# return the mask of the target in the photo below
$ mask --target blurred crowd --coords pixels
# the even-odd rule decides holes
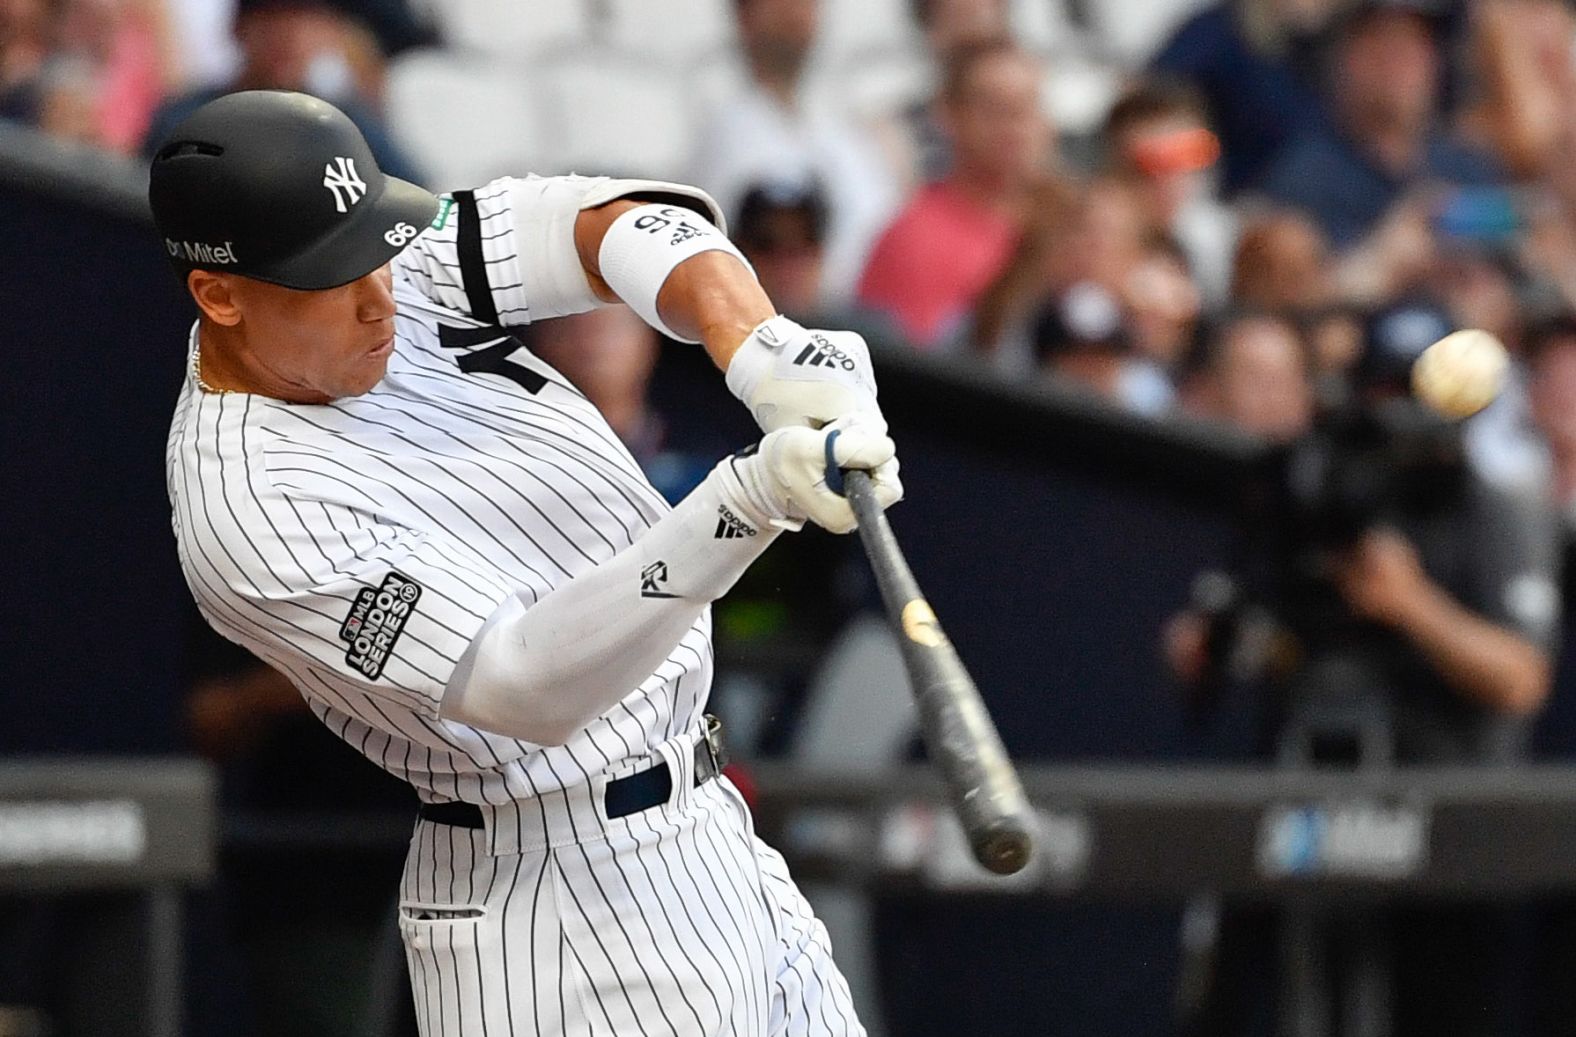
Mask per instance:
[[[1058,378],[1143,415],[1195,414],[1281,440],[1296,437],[1367,356],[1403,363],[1442,329],[1480,326],[1501,337],[1517,360],[1502,397],[1467,429],[1472,458],[1489,481],[1546,491],[1576,518],[1576,128],[1576,13],[1562,0],[1257,0],[1151,5],[1158,26],[1147,54],[1124,55],[1092,115],[1058,126],[1057,69],[1081,58],[1022,30],[1047,10],[1063,21],[1085,9],[1056,0],[911,0],[886,47],[843,57],[868,71],[900,51],[902,72],[873,93],[824,74],[829,37],[893,7],[822,0],[674,0],[691,47],[720,47],[702,79],[678,79],[689,112],[664,149],[646,145],[628,112],[597,110],[596,89],[560,120],[578,127],[608,124],[613,145],[561,157],[695,182],[716,194],[767,288],[784,311],[808,321],[853,323],[926,351],[974,358],[1013,377]],[[0,114],[62,137],[129,154],[146,151],[180,115],[219,91],[253,87],[291,87],[328,97],[351,112],[390,171],[430,182],[464,165],[422,125],[466,114],[389,103],[389,80],[433,53],[471,60],[465,23],[509,22],[502,0],[426,5],[417,0],[0,0]],[[593,41],[627,5],[567,1],[545,18]],[[588,68],[623,69],[614,43]],[[634,368],[650,364],[643,345],[630,351]],[[438,91],[425,107],[441,108],[455,99]]]

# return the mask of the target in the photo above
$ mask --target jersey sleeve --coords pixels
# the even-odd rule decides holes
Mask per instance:
[[[440,305],[468,314],[482,323],[507,326],[591,310],[604,304],[596,298],[576,251],[573,234],[577,213],[625,197],[679,204],[707,216],[720,228],[726,228],[721,211],[711,197],[699,189],[666,182],[569,175],[549,177],[501,178],[473,191],[456,191],[441,197],[439,213],[431,224],[395,261],[418,291]]]
[[[285,492],[253,473],[244,490],[232,482],[223,496],[236,521],[221,520],[186,552],[193,558],[194,588],[211,621],[298,680],[304,666],[329,685],[346,682],[370,696],[391,698],[433,720],[453,673],[486,620],[513,591],[512,582],[476,552],[440,534],[393,525],[367,510],[307,493]]]

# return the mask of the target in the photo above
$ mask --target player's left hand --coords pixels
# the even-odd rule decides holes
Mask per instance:
[[[819,431],[795,425],[768,433],[754,452],[738,455],[719,465],[726,501],[767,525],[798,530],[806,519],[834,533],[846,533],[857,527],[857,519],[847,499],[834,486],[842,469],[868,470],[877,503],[884,509],[901,500],[903,493],[894,445],[880,418],[857,416],[839,419]]]
[[[867,344],[856,332],[807,329],[781,315],[759,325],[730,360],[726,375],[727,386],[747,407],[765,433],[792,426],[821,427],[837,419],[860,415],[881,419],[874,376]]]

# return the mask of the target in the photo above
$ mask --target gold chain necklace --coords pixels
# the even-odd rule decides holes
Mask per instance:
[[[234,394],[236,390],[216,388],[205,381],[201,373],[200,344],[200,339],[194,346],[192,353],[191,366],[191,371],[197,386],[203,392],[219,395]]]

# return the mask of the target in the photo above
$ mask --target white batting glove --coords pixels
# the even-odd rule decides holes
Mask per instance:
[[[874,493],[883,510],[903,498],[894,442],[886,435],[885,422],[878,418],[856,416],[837,420],[821,430],[794,425],[768,433],[754,452],[737,455],[717,466],[724,500],[761,524],[799,530],[806,519],[835,533],[848,533],[858,524],[847,498],[828,487],[828,464],[838,469],[868,469]]]
[[[763,431],[769,432],[796,424],[816,428],[840,418],[858,414],[881,418],[874,375],[866,342],[856,332],[807,329],[781,315],[762,322],[732,357],[726,372],[726,385],[746,405]]]

